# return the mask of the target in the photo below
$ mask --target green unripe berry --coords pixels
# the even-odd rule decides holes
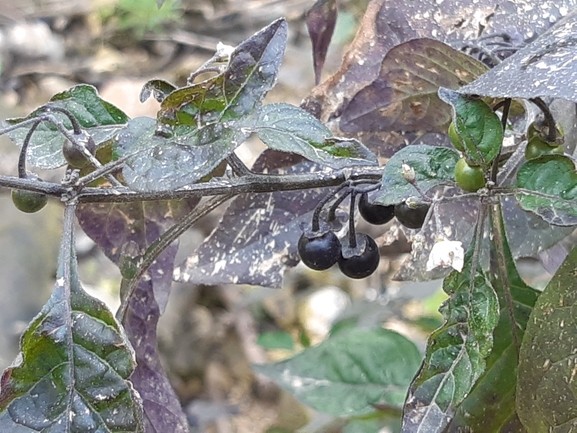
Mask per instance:
[[[458,186],[465,191],[471,192],[475,192],[486,185],[486,183],[483,170],[479,167],[469,165],[465,159],[461,157],[455,167],[455,179]]]
[[[542,137],[538,134],[532,137],[529,141],[525,149],[525,158],[528,160],[536,158],[543,155],[553,155],[558,154],[562,155],[564,152],[563,146],[561,145],[552,146],[541,138]]]
[[[66,140],[63,146],[62,152],[66,160],[71,167],[80,169],[86,167],[89,163],[89,161],[84,153],[77,145],[72,143],[68,140]],[[79,145],[84,147],[93,156],[96,150],[96,145],[92,137],[86,133],[83,133],[76,137]]]
[[[456,130],[454,122],[451,122],[448,129],[448,135],[451,142],[455,148],[456,149],[462,152],[466,152],[462,141],[459,135]]]
[[[24,190],[12,190],[11,197],[14,204],[20,211],[27,213],[33,213],[37,212],[43,208],[47,203],[47,196],[44,194],[36,192]]]

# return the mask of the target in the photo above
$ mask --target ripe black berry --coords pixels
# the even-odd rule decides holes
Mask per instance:
[[[342,252],[339,258],[338,263],[341,272],[349,278],[358,279],[364,278],[370,275],[377,269],[380,258],[378,248],[375,242],[370,236],[360,233],[356,233],[356,246],[352,248],[349,244],[342,247]]]
[[[364,220],[371,224],[378,225],[384,224],[388,222],[393,219],[394,215],[394,206],[389,206],[372,203],[369,203],[367,193],[362,193],[359,200],[358,207],[360,213]]]
[[[419,203],[415,205],[415,207],[410,206],[404,202],[396,205],[394,211],[397,219],[401,224],[408,228],[413,229],[417,229],[421,228],[426,218],[430,205],[423,203]]]
[[[303,263],[310,268],[316,270],[326,270],[333,266],[337,261],[341,253],[341,244],[337,236],[331,231],[327,231],[323,233],[316,232],[308,233],[305,231],[301,236],[298,243],[298,251]]]

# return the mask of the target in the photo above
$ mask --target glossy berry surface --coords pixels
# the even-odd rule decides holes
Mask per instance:
[[[564,148],[560,145],[556,146],[552,146],[545,141],[539,136],[535,134],[529,141],[526,147],[525,152],[525,158],[528,160],[533,159],[539,157],[543,155],[553,155],[558,154],[562,155],[564,152]]]
[[[65,158],[68,163],[71,167],[78,168],[83,168],[88,165],[89,161],[80,149],[75,145],[68,140],[67,139],[63,146],[62,151]],[[92,137],[88,136],[84,141],[84,145],[86,149],[92,154],[94,154],[96,150],[96,146],[94,141]]]
[[[371,224],[378,225],[384,224],[388,222],[393,219],[394,215],[394,206],[388,206],[377,204],[369,203],[367,193],[362,193],[358,204],[358,208],[360,213],[364,220]]]
[[[43,208],[47,203],[47,196],[44,194],[36,192],[23,190],[12,190],[11,197],[14,204],[20,211],[27,213],[33,213],[37,212]]]
[[[403,225],[408,228],[413,229],[417,229],[421,228],[426,218],[430,206],[424,203],[418,204],[413,208],[404,202],[399,204],[395,205],[395,215],[398,221]]]
[[[461,157],[458,161],[455,167],[455,179],[458,186],[465,191],[471,192],[475,192],[484,187],[486,183],[483,170],[479,167],[469,165],[465,159]]]
[[[303,233],[299,239],[298,246],[298,251],[302,261],[305,265],[314,270],[326,270],[333,266],[339,258],[341,253],[341,244],[338,238],[331,230],[327,232],[315,234]]]
[[[348,246],[343,246],[343,251],[338,261],[339,268],[344,275],[350,278],[357,279],[365,278],[375,272],[379,264],[380,257],[378,248],[373,238],[365,234],[357,233],[357,242],[359,247],[352,249]]]

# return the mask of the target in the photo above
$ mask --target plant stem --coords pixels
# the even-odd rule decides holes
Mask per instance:
[[[517,331],[516,321],[514,313],[514,305],[510,287],[509,275],[507,269],[507,262],[503,246],[506,241],[506,237],[502,223],[502,216],[501,203],[491,204],[491,220],[492,232],[494,240],[497,268],[499,279],[502,285],[507,310],[511,324],[512,337],[518,361],[520,350],[520,343]]]
[[[149,268],[166,248],[186,231],[199,219],[210,212],[223,203],[229,200],[234,195],[230,194],[210,198],[202,205],[196,207],[185,217],[165,232],[147,248],[137,272],[130,280],[123,279],[121,285],[121,290],[122,302],[117,313],[117,317],[119,321],[124,322],[126,313],[131,299],[136,289],[141,278],[145,275]]]
[[[18,172],[19,178],[24,179],[28,177],[26,168],[26,164],[27,150],[31,139],[33,134],[39,125],[40,121],[38,121],[32,125],[25,138],[20,152],[18,163]]]
[[[76,118],[69,110],[56,106],[50,104],[46,104],[46,105],[39,107],[37,111],[49,113],[52,111],[59,112],[63,114],[68,118],[71,123],[73,130],[74,134],[78,135],[82,133],[82,129],[80,124]]]
[[[538,98],[534,98],[528,99],[533,103],[541,110],[543,114],[548,127],[548,133],[546,139],[547,142],[551,143],[555,143],[557,138],[557,130],[555,121],[553,116],[548,106],[541,98],[537,97]]]
[[[221,195],[230,193],[236,195],[243,193],[264,193],[339,186],[348,179],[357,180],[361,179],[378,181],[382,176],[382,167],[356,167],[351,174],[350,169],[326,172],[280,175],[256,174],[230,179],[222,178],[214,179],[208,182],[195,183],[172,191],[146,192],[138,192],[124,186],[107,188],[93,187],[86,187],[79,191],[78,201],[83,203],[96,202],[123,202],[148,201],[189,198],[195,196],[206,196]],[[68,192],[70,188],[54,183],[37,181],[9,176],[0,175],[0,186],[40,192],[53,196],[60,196]]]
[[[356,235],[355,226],[355,208],[356,196],[357,194],[354,188],[351,192],[350,204],[349,215],[349,231],[348,235],[349,243],[349,247],[353,249],[357,247]]]
[[[236,176],[240,176],[247,175],[251,174],[252,172],[236,154],[233,151],[226,160],[229,165]]]
[[[498,154],[492,162],[490,178],[493,183],[497,184],[497,177],[499,170],[499,165],[500,157],[502,149],[502,143]],[[511,104],[512,100],[508,98],[503,101],[503,113],[501,118],[501,122],[503,133],[506,129],[507,122]]]

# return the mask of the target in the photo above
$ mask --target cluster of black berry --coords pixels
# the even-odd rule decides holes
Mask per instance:
[[[304,264],[314,270],[326,270],[338,263],[339,268],[343,274],[350,278],[359,279],[369,276],[377,269],[380,258],[378,248],[373,238],[366,234],[356,232],[354,224],[354,216],[356,197],[360,196],[358,203],[358,208],[361,215],[367,222],[377,225],[385,224],[396,217],[399,222],[408,228],[415,229],[422,227],[429,209],[429,204],[420,204],[404,203],[388,206],[369,202],[368,192],[377,189],[377,185],[362,189],[355,186],[342,186],[337,192],[321,202],[314,212],[311,226],[304,229],[298,243],[298,251]],[[350,194],[349,229],[348,236],[341,241],[334,232],[328,222],[333,221],[335,217],[336,208]],[[340,196],[331,207],[328,213],[327,222],[320,220],[322,207],[342,189],[346,192]]]

